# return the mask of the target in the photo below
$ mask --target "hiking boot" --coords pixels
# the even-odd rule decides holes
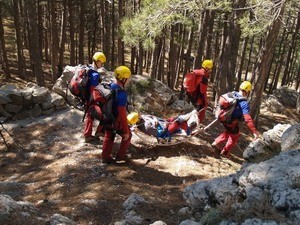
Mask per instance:
[[[95,135],[96,138],[104,137],[105,135],[105,133],[103,132],[96,132]]]
[[[88,137],[84,137],[85,141],[85,143],[89,143],[93,142],[98,141],[98,140],[99,139],[94,136],[86,136]]]
[[[214,141],[211,145],[213,148],[219,152],[221,151],[221,147],[219,143],[218,144]]]
[[[106,159],[102,159],[102,163],[109,164],[115,163],[116,161],[112,158],[108,158]]]
[[[220,154],[222,157],[229,158],[229,151],[222,150]]]
[[[123,161],[127,162],[130,161],[130,157],[127,155],[124,156],[126,157],[121,158],[117,155],[115,158],[115,161],[118,162]]]

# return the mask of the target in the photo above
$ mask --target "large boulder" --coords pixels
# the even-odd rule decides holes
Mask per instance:
[[[208,213],[206,209],[210,209],[215,208],[220,211],[220,217],[229,218],[233,222],[238,222],[238,224],[287,224],[285,225],[299,224],[300,218],[300,149],[283,152],[267,161],[256,164],[248,164],[235,174],[225,177],[215,179],[208,181],[201,181],[187,187],[184,191],[184,196],[193,216],[198,215],[197,220],[198,222]],[[219,224],[233,224],[224,221]],[[260,223],[252,223],[256,220],[261,221]]]
[[[55,214],[51,216],[46,215],[42,215],[42,214],[32,203],[21,201],[16,201],[7,195],[0,195],[0,224],[34,224],[38,225],[49,224],[56,224],[75,225],[75,222],[70,219],[59,214]]]
[[[263,133],[263,138],[257,140],[250,143],[246,148],[243,153],[243,156],[246,161],[251,162],[259,162],[267,160],[280,153],[281,151],[281,143],[283,138],[282,137],[283,133],[292,125],[289,124],[278,124],[273,127],[274,128]]]
[[[134,110],[145,113],[160,116],[164,116],[165,114],[176,113],[180,113],[192,111],[193,107],[185,101],[179,100],[175,93],[163,83],[157,80],[153,79],[148,76],[138,75],[132,75],[130,84],[128,88],[128,94],[129,92],[128,101],[130,104],[130,110],[134,111]],[[68,81],[70,80],[74,73],[75,67],[70,66],[66,66],[60,78],[58,78],[56,82],[52,88],[53,91],[62,96],[72,105],[75,106],[78,104],[78,100],[67,90]],[[113,72],[106,72],[106,75],[103,77],[105,82],[109,82],[114,81]]]
[[[148,76],[136,75],[132,75],[131,82],[129,90],[130,101],[131,101],[134,107],[140,111],[159,116],[163,116],[164,114],[177,113],[192,111],[193,107],[189,104],[183,100],[179,100],[175,93],[163,83],[157,80],[153,79]]]
[[[300,149],[300,124],[298,123],[296,124],[294,124],[291,126],[282,134],[281,139],[281,147],[282,151]]]

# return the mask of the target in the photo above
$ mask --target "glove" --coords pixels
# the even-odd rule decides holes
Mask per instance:
[[[260,133],[259,132],[255,132],[257,133],[254,133],[254,140],[256,140],[261,137]]]

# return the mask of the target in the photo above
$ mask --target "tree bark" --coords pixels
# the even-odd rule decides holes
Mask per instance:
[[[4,27],[2,17],[2,4],[4,3],[0,2],[0,45],[2,49],[3,66],[4,74],[5,72],[5,77],[8,81],[11,77],[10,74],[9,63],[8,61],[6,48],[4,34]]]
[[[63,70],[62,69],[64,65],[64,54],[65,50],[66,36],[66,27],[67,19],[66,21],[67,9],[67,0],[63,0],[62,18],[61,20],[60,41],[59,48],[60,48],[59,52],[59,56],[58,69],[61,70]],[[59,74],[61,74],[61,72],[63,71],[59,71]]]
[[[85,28],[85,9],[86,1],[84,0],[80,0],[80,7],[79,24],[79,36],[78,45],[79,57],[79,61],[82,65],[84,62],[84,51],[85,35],[84,36]]]
[[[73,65],[76,63],[75,56],[75,29],[74,16],[74,12],[73,8],[74,8],[72,0],[67,0],[68,2],[69,20],[69,24],[70,42],[70,64]]]
[[[174,41],[174,38],[176,34],[177,29],[176,25],[172,25],[171,28],[170,35],[169,54],[168,66],[167,77],[168,88],[173,88],[176,75],[176,61],[177,49],[178,47]]]
[[[57,72],[58,60],[58,47],[59,43],[58,38],[58,32],[56,20],[57,20],[56,11],[56,5],[55,1],[50,1],[51,15],[51,38],[52,36],[51,45],[51,50],[52,48],[51,55],[52,74],[52,82],[55,83],[58,77],[59,77]]]
[[[124,65],[124,43],[121,36],[119,34],[118,37],[117,42],[118,50],[117,48],[118,53],[117,64],[120,65]],[[124,15],[123,10],[124,12],[124,7],[123,0],[119,0],[118,11],[119,18],[118,23],[120,27],[121,21],[123,19]]]
[[[20,14],[21,14],[20,11],[19,7],[18,0],[13,0],[13,12],[14,22],[16,37],[16,47],[17,51],[18,67],[18,72],[21,78],[23,79],[27,79],[26,76],[26,71],[24,55],[24,49],[23,44],[22,35],[21,35],[23,31],[21,23]]]
[[[267,33],[264,36],[262,40],[262,45],[259,52],[258,56],[258,60],[256,65],[253,71],[254,76],[257,77],[253,83],[254,90],[251,94],[251,115],[254,119],[258,124],[258,119],[262,100],[264,84],[265,84],[267,77],[267,73],[270,63],[270,61],[279,31],[281,25],[282,17],[284,11],[285,1],[280,2],[276,1],[275,3],[279,3],[277,6],[276,10],[279,14],[274,20],[268,29]],[[259,77],[255,75],[259,75]]]
[[[28,30],[30,46],[31,47],[29,50],[31,53],[31,64],[33,68],[33,72],[35,76],[37,84],[40,86],[45,86],[45,81],[43,72],[42,68],[40,50],[38,28],[37,14],[37,10],[36,1],[34,0],[29,0],[25,1],[25,6],[27,10],[28,16],[28,24],[29,32]]]
[[[244,66],[245,58],[247,49],[248,39],[249,38],[245,38],[243,42],[241,57],[240,62],[239,69],[238,73],[237,80],[235,87],[236,91],[237,89],[238,91],[239,85],[241,82],[242,75]]]

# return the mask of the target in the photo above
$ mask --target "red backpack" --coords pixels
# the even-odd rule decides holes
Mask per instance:
[[[186,92],[191,93],[195,92],[197,87],[201,82],[202,78],[202,74],[201,74],[199,69],[196,69],[191,72],[186,74],[184,79],[183,82],[183,86]]]
[[[93,101],[97,104],[93,104],[90,108],[92,117],[100,121],[100,124],[104,125],[111,125],[114,123],[117,116],[116,113],[116,105],[118,89],[112,89],[110,85],[112,84],[105,83],[101,83],[95,87],[92,93],[92,97]]]
[[[75,68],[74,73],[74,74],[68,84],[68,88],[71,93],[75,96],[78,97],[83,101],[87,100],[88,95],[88,91],[86,87],[88,82],[89,77],[88,75],[88,71],[90,68],[86,65],[79,65]]]

